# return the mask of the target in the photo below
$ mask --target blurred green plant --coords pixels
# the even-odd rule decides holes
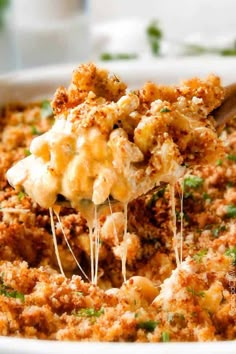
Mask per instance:
[[[145,30],[147,40],[149,44],[153,56],[160,56],[161,42],[163,38],[163,33],[159,25],[159,24],[158,20],[154,20],[149,23],[149,24]],[[140,55],[136,53],[113,53],[105,52],[100,54],[100,60],[104,61],[119,60],[128,60],[137,59]]]
[[[146,32],[149,44],[153,55],[155,56],[159,56],[160,54],[160,49],[161,41],[163,38],[163,33],[161,29],[160,28],[159,23],[156,19],[149,24],[149,25],[146,30]]]
[[[0,29],[1,31],[4,26],[4,17],[5,11],[8,7],[10,4],[10,0],[0,0]]]
[[[209,47],[201,45],[194,44],[184,45],[183,50],[183,54],[186,55],[192,56],[196,55],[213,54],[224,56],[236,56],[236,39],[235,41],[231,47],[219,48]]]
[[[100,60],[104,61],[119,60],[128,60],[135,59],[139,56],[137,54],[133,53],[117,53],[113,54],[111,53],[105,52],[100,55]]]
[[[236,56],[236,38],[232,45],[219,47],[215,47],[210,45],[204,45],[192,43],[193,44],[187,44],[183,42],[178,43],[180,51],[180,55],[185,56],[217,55],[218,56]],[[161,44],[164,38],[164,33],[157,18],[149,23],[145,29],[146,39],[148,41],[149,47],[151,52],[154,57],[158,57],[162,55],[161,50]],[[100,54],[100,60],[104,61],[121,60],[131,60],[136,59],[140,57],[140,53],[115,53],[105,52]],[[165,108],[160,113],[169,111]],[[174,44],[171,41],[170,46]],[[9,1],[7,0],[0,0],[0,1]]]

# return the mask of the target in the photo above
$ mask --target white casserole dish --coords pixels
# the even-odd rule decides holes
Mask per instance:
[[[67,342],[45,341],[7,337],[0,337],[0,354],[63,354],[67,353],[74,354],[82,353],[90,354],[121,353],[126,354],[131,353],[142,354],[146,351],[150,354],[174,354],[178,353],[185,354],[189,353],[194,354],[206,353],[211,354],[236,354],[236,341],[226,342],[186,343],[158,343],[154,344],[128,343],[102,343],[80,342]],[[201,58],[163,59],[148,61],[104,62],[98,64],[112,71],[126,81],[132,88],[141,86],[146,80],[152,80],[161,83],[177,83],[182,79],[186,79],[195,76],[203,77],[210,73],[214,73],[221,76],[224,85],[236,81],[236,62],[235,58],[211,58],[203,57]],[[68,85],[70,80],[72,71],[77,64],[72,65],[43,68],[36,69],[7,74],[0,77],[0,105],[8,102],[21,101],[33,101],[42,98],[51,98],[56,88],[61,85]]]
[[[204,77],[212,72],[222,77],[222,81],[224,85],[228,84],[236,80],[236,62],[235,57],[224,58],[216,57],[205,57],[200,57],[178,58],[174,59],[166,58],[156,59],[145,61],[138,60],[98,62],[97,64],[107,69],[121,77],[132,88],[141,86],[145,82],[149,80],[167,84],[177,83],[181,80],[197,76]],[[43,67],[11,73],[0,76],[0,104],[10,101],[31,101],[40,98],[44,98],[52,95],[57,87],[61,85],[68,85],[71,78],[72,71],[77,65],[76,63],[70,65]]]

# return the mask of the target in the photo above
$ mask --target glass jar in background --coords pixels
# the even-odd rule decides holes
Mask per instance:
[[[73,62],[76,63],[88,60],[90,55],[90,40],[89,17],[89,0],[11,0],[11,19],[10,23],[14,52],[15,69],[30,67],[41,66]]]

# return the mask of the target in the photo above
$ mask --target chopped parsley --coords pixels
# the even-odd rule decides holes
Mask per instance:
[[[49,100],[43,100],[41,103],[41,114],[43,118],[47,118],[53,115],[53,111]]]
[[[160,111],[160,113],[164,113],[171,112],[171,110],[167,107],[163,107]]]
[[[21,191],[18,193],[18,197],[19,201],[22,201],[26,195],[24,191]]]
[[[222,159],[218,159],[216,162],[216,166],[221,166],[223,162]]]
[[[77,315],[75,316],[86,317],[100,317],[103,313],[104,315],[104,310],[102,307],[100,310],[96,310],[93,308],[83,308],[73,314]]]
[[[184,179],[183,184],[184,198],[194,198],[193,194],[193,190],[195,190],[202,186],[204,181],[204,179],[200,177],[192,175],[193,176],[188,176]]]
[[[196,189],[203,185],[204,179],[200,177],[196,176],[189,176],[184,179],[184,190],[188,188],[191,188]]]
[[[207,249],[203,249],[201,250],[193,256],[193,258],[197,263],[201,263],[203,258],[207,253],[208,252]]]
[[[203,198],[204,200],[208,200],[211,201],[212,199],[209,195],[208,193],[204,192],[203,193]]]
[[[236,154],[228,154],[227,157],[228,160],[236,162]]]
[[[163,34],[160,28],[157,20],[153,20],[155,21],[152,21],[148,27],[147,26],[146,32],[149,44],[153,55],[155,56],[159,56],[160,54],[160,46],[163,35]]]
[[[121,60],[127,60],[136,59],[138,57],[137,54],[133,53],[119,53],[115,54],[109,53],[105,52],[107,53],[102,53],[100,56],[100,60],[104,61]]]
[[[192,294],[194,296],[200,297],[204,297],[205,295],[204,291],[197,292],[193,287],[188,287],[186,288],[188,292]]]
[[[232,261],[234,266],[236,266],[236,246],[232,248],[229,248],[225,253],[225,255],[230,256],[228,257],[232,257]]]
[[[9,298],[21,299],[19,300],[24,301],[24,294],[21,293],[15,290],[9,286],[5,285],[2,277],[0,277],[0,295],[3,295]]]
[[[236,218],[236,205],[231,204],[233,205],[228,205],[227,208],[226,212],[226,216],[230,218]]]
[[[28,149],[26,149],[24,150],[25,156],[30,156],[31,154],[30,150]]]
[[[32,125],[31,130],[32,135],[39,135],[42,133],[36,128],[38,127],[33,126]]]
[[[146,330],[148,332],[153,332],[158,324],[159,324],[159,322],[151,320],[147,321],[143,321],[138,323],[138,328]]]
[[[212,229],[212,233],[214,237],[218,237],[221,231],[225,231],[226,230],[226,226],[225,225],[221,225]]]
[[[147,204],[147,207],[150,208],[154,207],[156,202],[158,199],[163,197],[164,196],[166,187],[163,187],[161,188],[152,194],[152,195],[149,200]]]
[[[170,341],[170,337],[169,332],[163,331],[165,332],[162,332],[161,336],[162,342],[169,342]]]

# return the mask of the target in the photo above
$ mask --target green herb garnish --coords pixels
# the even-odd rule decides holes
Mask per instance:
[[[0,277],[0,295],[3,295],[9,298],[21,299],[19,300],[24,301],[24,294],[21,293],[15,290],[9,286],[5,285],[2,277]]]
[[[151,48],[152,54],[156,56],[160,55],[160,46],[163,35],[163,34],[159,26],[159,24],[157,20],[153,20],[147,28],[146,31],[149,43]]]
[[[226,216],[230,218],[236,218],[236,205],[231,204],[233,205],[228,205],[227,208],[226,212]]]
[[[169,108],[165,107],[163,107],[160,111],[160,113],[164,113],[171,112],[171,110]]]
[[[194,288],[190,287],[188,287],[186,288],[188,292],[192,294],[194,296],[200,297],[204,297],[205,295],[204,291],[197,292]]]
[[[150,208],[154,207],[156,202],[158,199],[163,197],[164,196],[166,187],[163,187],[161,188],[157,191],[153,193],[147,204],[147,207]]]
[[[162,342],[169,342],[170,340],[170,336],[168,332],[164,331],[165,332],[162,332],[161,336]]]
[[[228,160],[236,162],[236,154],[228,154],[227,157]]]
[[[208,252],[207,249],[203,249],[201,250],[193,256],[193,258],[197,263],[201,263],[203,258],[207,253]]]
[[[77,316],[86,317],[100,317],[103,313],[104,315],[104,310],[102,307],[100,310],[96,310],[93,308],[83,308],[81,309],[75,313],[73,313]]]
[[[188,188],[191,188],[196,189],[203,185],[204,179],[200,177],[196,176],[189,176],[184,179],[184,190]]]
[[[18,197],[19,201],[22,201],[26,195],[23,191],[21,191],[18,193]]]
[[[49,100],[43,100],[41,103],[41,115],[43,118],[47,118],[53,115],[53,111]]]
[[[216,166],[221,166],[223,162],[222,159],[218,159],[216,162]]]
[[[226,255],[230,257],[232,257],[233,265],[236,266],[236,247],[232,248],[230,248],[225,252],[225,256]]]
[[[203,198],[204,200],[208,200],[211,201],[212,199],[209,195],[208,193],[204,192],[203,193]]]
[[[188,176],[184,179],[183,184],[184,198],[193,198],[193,190],[195,190],[203,185],[204,179],[200,177],[192,175],[193,176]]]
[[[148,320],[150,321],[143,321],[138,323],[138,328],[146,330],[148,332],[153,332],[158,324],[160,323],[156,321]]]
[[[25,156],[30,156],[31,154],[30,150],[28,149],[26,149],[24,150]]]
[[[31,130],[32,135],[38,135],[43,134],[36,128],[38,127],[33,126],[32,125]]]
[[[226,226],[224,225],[220,225],[222,226],[214,227],[216,228],[212,229],[212,233],[214,237],[218,237],[221,231],[225,231],[226,230]]]

